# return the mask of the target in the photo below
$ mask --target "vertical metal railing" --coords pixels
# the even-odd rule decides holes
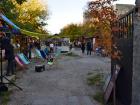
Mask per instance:
[[[114,83],[114,97],[113,99],[114,105],[116,105],[116,100],[118,97],[119,96],[115,94],[123,95],[121,96],[127,97],[126,100],[129,99],[128,101],[129,104],[131,100],[131,93],[132,73],[131,74],[132,70],[133,50],[133,45],[134,23],[134,15],[136,8],[134,8],[127,13],[122,16],[116,21],[111,24],[112,30],[112,43],[111,60],[111,76],[112,74],[112,77],[116,70],[116,66],[117,64],[120,68],[121,69],[120,72],[122,73],[121,70],[124,69],[122,70],[126,72],[120,75],[122,76],[123,75],[123,77],[119,80],[118,80],[116,84],[116,80]],[[122,85],[125,83],[122,81],[120,81],[121,80],[126,80],[124,79],[129,73],[128,81],[125,81],[129,84],[127,84],[128,88],[127,90],[123,90],[123,93],[122,90],[117,91],[117,93],[116,94],[116,89],[121,88],[123,89],[126,86]],[[124,101],[124,98],[120,97],[122,98],[120,99]],[[128,93],[130,94],[126,96],[126,93]],[[124,63],[124,61],[126,62],[128,63]],[[117,85],[118,81],[119,81],[119,85],[118,83]],[[128,52],[124,51],[127,50]],[[119,79],[120,77],[120,76],[118,77]]]
[[[112,32],[113,37],[116,37],[120,39],[121,38],[128,38],[133,36],[133,20],[135,9],[136,8],[133,9],[121,17],[115,22],[111,25],[113,26],[111,27],[116,28],[116,29],[117,30]]]

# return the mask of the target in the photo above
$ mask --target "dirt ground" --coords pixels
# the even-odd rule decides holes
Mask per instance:
[[[23,92],[15,88],[13,88],[14,91],[10,98],[10,103],[9,101],[8,105],[101,105],[92,98],[91,97],[98,89],[95,88],[87,85],[87,74],[91,72],[102,72],[106,74],[110,73],[110,59],[108,58],[101,57],[94,54],[88,57],[85,53],[84,55],[78,50],[73,50],[72,52],[79,56],[66,56],[62,55],[58,58],[56,62],[52,67],[48,66],[46,61],[31,60],[31,64],[28,65],[28,69],[18,73],[17,76],[19,79],[16,80],[16,82],[19,86],[23,88]],[[38,73],[34,71],[36,65],[38,64],[45,64],[46,66],[46,70],[42,72]],[[101,70],[99,71],[96,70]]]

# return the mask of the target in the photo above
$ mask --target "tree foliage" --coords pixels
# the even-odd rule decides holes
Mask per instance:
[[[16,14],[18,14],[17,19],[18,23],[22,24],[22,28],[26,29],[27,28],[29,29],[27,30],[39,32],[43,32],[42,27],[48,24],[46,23],[45,19],[47,19],[48,13],[46,9],[39,1],[40,0],[31,0],[27,2],[25,2],[20,5],[16,3],[15,4],[16,8],[15,12],[16,10]]]
[[[108,21],[111,22],[117,19],[116,13],[116,9],[115,11],[113,7],[113,1],[115,0],[95,0],[97,1],[92,1],[88,2],[87,6],[87,10],[85,11],[84,16],[85,18],[89,18],[92,23],[96,24],[96,22],[100,22],[105,23]]]
[[[95,0],[97,1],[92,1],[88,2],[87,7],[87,8],[84,13],[84,18],[92,25],[94,25],[97,32],[96,33],[102,40],[102,46],[103,44],[105,48],[110,52],[111,48],[111,23],[117,20],[116,10],[114,10],[113,5],[114,0]]]
[[[16,0],[17,3],[21,5],[22,3],[28,1],[26,0]]]
[[[63,28],[62,28],[60,33],[61,37],[69,37],[71,40],[72,41],[82,34],[82,26],[80,25],[74,24],[70,24],[68,25]]]
[[[1,8],[3,8],[4,14],[11,20],[21,28],[25,29],[29,31],[39,32],[42,33],[46,33],[46,32],[43,27],[47,25],[47,22],[46,22],[48,14],[47,8],[42,4],[41,4],[39,0],[2,0],[4,1],[0,3]]]
[[[91,37],[94,36],[94,35],[96,31],[96,27],[92,24],[88,23],[90,22],[86,22],[82,24],[82,30],[81,28],[83,36]]]
[[[63,37],[69,37],[72,41],[78,38],[83,36],[92,37],[94,35],[95,31],[96,30],[94,26],[91,25],[87,22],[83,24],[70,24],[61,29],[60,36]]]

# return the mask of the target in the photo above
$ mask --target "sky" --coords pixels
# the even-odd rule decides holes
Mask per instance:
[[[48,6],[49,12],[48,26],[45,28],[50,32],[48,33],[54,34],[59,33],[62,28],[68,24],[75,23],[82,23],[83,21],[83,12],[86,6],[86,3],[90,0],[41,0],[43,4],[46,4]],[[119,0],[115,3],[130,4],[135,4],[135,0]]]

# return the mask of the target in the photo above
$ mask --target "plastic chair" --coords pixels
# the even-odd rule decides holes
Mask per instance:
[[[18,57],[22,60],[24,64],[29,64],[30,62],[27,58],[23,53],[19,54],[18,53]]]
[[[35,49],[36,53],[38,57],[43,58],[40,51],[41,50]]]
[[[57,49],[55,55],[55,57],[58,57],[61,53],[61,49]]]
[[[20,67],[24,68],[24,64],[22,63],[18,57],[19,56],[15,56],[15,60]]]
[[[48,48],[45,48],[44,51],[47,56],[49,53]]]
[[[40,50],[40,51],[42,58],[46,59],[46,55],[47,56],[45,52],[42,50]]]

